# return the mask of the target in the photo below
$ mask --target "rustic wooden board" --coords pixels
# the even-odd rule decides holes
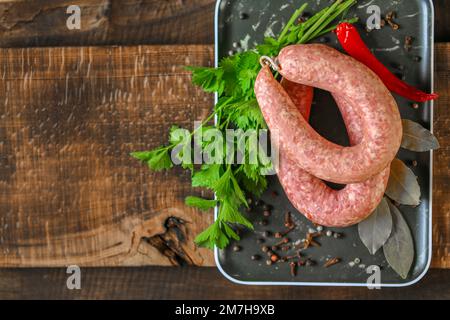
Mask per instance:
[[[7,47],[97,45],[131,45],[154,44],[208,44],[213,43],[213,25],[215,0],[138,0],[33,0],[0,0],[0,47]],[[81,30],[68,30],[65,23],[68,17],[67,8],[71,5],[78,5],[81,10]]]
[[[351,287],[313,287],[263,286],[242,286],[234,284],[227,279],[215,268],[204,268],[194,267],[172,268],[154,266],[135,268],[82,268],[81,273],[81,290],[70,290],[66,289],[67,274],[65,268],[37,269],[0,269],[0,299],[37,299],[41,300],[52,299],[112,299],[116,300],[147,299],[157,300],[164,299],[171,299],[184,300],[190,299],[207,300],[216,299],[245,300],[314,300],[318,299],[337,300],[358,300],[373,299],[381,300],[390,299],[397,300],[412,299],[416,300],[435,299],[443,300],[450,299],[450,270],[438,269],[430,270],[424,279],[414,286],[403,288],[384,288],[380,290],[369,290],[364,287],[359,288]],[[301,317],[309,317],[300,309]]]
[[[2,49],[0,53],[0,73],[3,79],[0,83],[0,229],[0,266],[58,266],[73,264],[96,266],[151,265],[175,265],[181,263],[200,265],[213,265],[212,252],[195,248],[192,244],[193,235],[210,223],[213,215],[199,213],[184,206],[183,197],[197,191],[190,188],[189,175],[178,169],[169,173],[152,173],[128,157],[130,151],[150,148],[165,142],[167,129],[174,123],[187,127],[192,126],[192,121],[204,117],[212,107],[212,97],[204,94],[192,86],[188,74],[181,67],[186,64],[212,65],[212,46],[142,46],[142,47]],[[436,49],[437,62],[436,89],[442,96],[436,106],[435,131],[443,147],[435,154],[434,199],[434,252],[433,267],[450,268],[449,248],[450,244],[450,152],[449,147],[450,131],[449,92],[450,44],[437,44]],[[181,244],[174,229],[165,230],[164,223],[171,215],[190,222],[181,231],[187,234],[187,240]]]
[[[450,268],[450,107],[450,43],[436,43],[435,90],[441,95],[435,106],[434,130],[436,135],[442,147],[435,154],[434,158],[433,211],[433,261],[432,266],[438,268]]]
[[[212,214],[200,213],[185,206],[183,202],[185,196],[192,193],[188,174],[180,170],[164,173],[152,173],[128,155],[132,151],[148,149],[166,143],[168,130],[173,123],[192,128],[194,120],[204,118],[212,109],[213,99],[190,84],[190,74],[183,69],[184,65],[212,65],[212,46],[149,46],[144,47],[105,47],[6,49],[0,50],[0,199],[0,266],[61,266],[71,264],[95,266],[152,265],[175,265],[181,263],[200,265],[213,265],[213,260],[211,251],[195,248],[192,238],[212,221]],[[164,228],[168,217],[175,217],[186,221],[180,228]]]
[[[213,28],[213,21],[214,9],[216,0],[105,0],[0,0],[0,47],[58,46],[121,45],[165,44],[212,44],[214,39]],[[450,26],[447,22],[450,17],[450,0],[433,0],[436,16],[436,41],[450,41]],[[67,7],[73,4],[80,5],[82,16],[81,30],[69,31],[66,27]]]

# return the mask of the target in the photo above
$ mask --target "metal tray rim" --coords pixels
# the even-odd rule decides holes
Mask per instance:
[[[243,281],[234,278],[225,271],[220,264],[219,255],[219,250],[216,246],[214,249],[214,258],[217,268],[224,277],[235,284],[259,286],[307,286],[330,287],[368,287],[368,283],[325,282],[299,282],[255,281]],[[400,288],[414,285],[421,281],[430,269],[432,258],[432,231],[433,177],[433,151],[430,151],[430,176],[429,181],[430,185],[429,196],[429,204],[428,253],[427,263],[422,273],[414,279],[406,283],[382,283],[379,287],[392,288]],[[223,0],[216,0],[214,19],[214,33],[215,37],[214,46],[214,62],[216,68],[219,62],[219,54],[218,50],[219,44],[219,19],[220,5]],[[430,69],[431,75],[431,80],[430,84],[432,92],[434,91],[434,54],[435,14],[433,0],[426,0],[430,6],[431,14],[431,36],[432,40],[431,51],[432,56]],[[434,101],[430,102],[430,129],[433,134],[434,131]],[[218,210],[217,205],[214,209],[214,220],[217,220]],[[217,93],[215,93],[214,103],[217,104],[218,98]],[[218,120],[215,116],[215,122]]]

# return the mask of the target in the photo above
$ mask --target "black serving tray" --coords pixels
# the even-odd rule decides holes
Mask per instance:
[[[284,212],[291,211],[298,227],[290,235],[290,239],[301,239],[313,225],[293,208],[283,191],[276,177],[270,177],[269,190],[263,195],[262,200],[274,207],[268,226],[263,226],[259,223],[262,219],[262,212],[257,210],[248,214],[255,227],[255,232],[242,231],[240,244],[242,250],[234,253],[231,246],[224,250],[215,250],[217,266],[224,276],[236,283],[252,285],[280,285],[365,286],[369,276],[365,269],[349,266],[348,262],[358,258],[367,266],[376,265],[381,267],[381,286],[392,287],[407,286],[416,283],[424,276],[429,267],[431,259],[431,245],[432,153],[417,153],[401,150],[398,156],[407,163],[417,160],[418,166],[413,169],[418,178],[422,193],[421,205],[415,208],[404,206],[400,208],[413,234],[416,255],[413,267],[407,279],[402,279],[390,268],[381,249],[372,257],[359,239],[357,226],[338,230],[332,230],[344,234],[342,239],[320,237],[321,247],[310,250],[307,255],[319,263],[315,266],[300,268],[297,277],[291,277],[288,263],[281,263],[271,266],[266,266],[265,257],[256,241],[266,229],[273,232],[283,229]],[[434,15],[432,2],[427,0],[361,0],[349,11],[348,16],[356,15],[361,18],[358,26],[364,40],[380,60],[393,71],[401,74],[407,82],[426,91],[433,91],[433,59]],[[331,2],[327,0],[218,0],[216,10],[216,63],[233,49],[233,42],[239,42],[245,48],[251,48],[262,41],[265,35],[277,35],[292,13],[304,3],[308,2],[307,12],[314,13]],[[315,102],[312,109],[311,124],[323,136],[336,143],[348,145],[346,130],[339,112],[330,94],[319,90],[315,90]],[[367,33],[364,24],[368,16],[366,12],[368,5],[379,5],[383,14],[394,10],[401,28],[395,32],[389,27]],[[411,108],[411,102],[395,95],[403,118],[419,122],[432,131],[433,107],[432,102],[421,104],[419,109]],[[329,268],[323,268],[322,264],[330,257],[340,257],[344,262]],[[409,52],[404,49],[403,42],[406,35],[414,37],[413,48]],[[341,49],[333,34],[326,35],[329,45]],[[251,256],[258,253],[263,258],[259,261],[252,261]],[[248,14],[248,19],[240,19],[240,13]],[[275,243],[276,239],[272,239],[267,244]],[[415,57],[421,57],[419,63]],[[274,197],[274,191],[279,195]]]

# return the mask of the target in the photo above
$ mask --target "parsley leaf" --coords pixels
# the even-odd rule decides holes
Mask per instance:
[[[192,186],[195,187],[206,187],[212,189],[217,180],[219,180],[220,176],[220,173],[222,165],[214,164],[212,165],[203,165],[200,171],[195,172],[192,178]]]
[[[166,147],[160,147],[151,151],[143,152],[135,152],[130,155],[135,158],[144,162],[146,162],[150,169],[156,171],[160,171],[172,168],[173,164],[169,155],[168,148]]]
[[[206,211],[213,208],[217,205],[217,200],[209,200],[197,197],[192,196],[188,196],[185,200],[186,205],[193,207],[195,207],[201,210]]]
[[[218,220],[196,237],[195,241],[198,246],[205,247],[210,249],[214,249],[214,245],[222,249],[226,247],[230,242],[230,238],[226,232],[224,232],[223,228],[224,222]]]
[[[209,93],[218,92],[220,96],[224,89],[225,83],[222,78],[224,73],[223,68],[219,68],[197,67],[189,66],[185,68],[192,72],[192,82],[197,85],[201,87],[205,92],[211,92]]]

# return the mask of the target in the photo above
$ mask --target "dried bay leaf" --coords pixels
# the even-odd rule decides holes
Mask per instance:
[[[385,257],[390,266],[404,279],[406,279],[413,263],[415,253],[413,239],[409,228],[401,213],[398,208],[388,201],[389,208],[390,208],[393,221],[393,229],[391,235],[383,247]]]
[[[403,138],[402,142],[401,147],[405,149],[417,152],[425,152],[438,149],[440,147],[437,138],[428,130],[419,124],[410,120],[404,119],[402,120],[403,126]]]
[[[379,205],[375,210],[370,217],[358,224],[358,228],[359,236],[361,240],[368,249],[373,256],[387,241],[391,234],[393,223],[391,214],[388,202],[384,197]]]
[[[386,195],[391,199],[401,204],[405,205],[418,206],[420,203],[421,192],[420,187],[418,183],[417,178],[411,169],[406,166],[402,161],[398,159],[394,159],[391,166],[390,176],[386,192]]]

